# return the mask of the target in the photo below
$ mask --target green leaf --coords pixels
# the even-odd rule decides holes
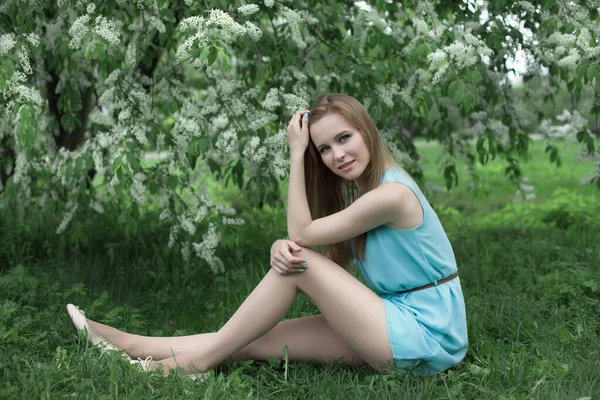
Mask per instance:
[[[448,95],[451,97],[453,97],[459,85],[459,81],[458,80],[454,80],[448,84]]]
[[[6,59],[3,61],[2,68],[8,78],[12,77],[12,76],[14,72],[14,65],[11,59]]]
[[[211,66],[216,60],[218,53],[218,51],[216,47],[211,47],[207,60],[208,60],[208,66]]]
[[[600,68],[596,65],[591,65],[587,68],[586,75],[590,82],[595,78],[597,83],[600,82]]]
[[[458,105],[462,104],[465,97],[465,90],[462,85],[457,87],[453,95],[452,96],[452,100],[454,104],[458,106]]]
[[[485,142],[486,138],[482,136],[478,140],[476,146],[476,150],[478,154],[479,160],[479,162],[484,166],[487,162],[488,158],[488,154],[484,146],[485,146]]]
[[[65,178],[68,183],[71,179],[73,170],[73,163],[71,162],[70,161],[67,165],[65,172]]]
[[[428,91],[423,91],[423,98],[428,107],[431,108],[433,105],[433,100],[431,96]]]
[[[92,55],[92,46],[87,46],[84,53],[84,58],[89,61],[91,59]]]
[[[98,58],[99,60],[104,61],[106,54],[106,46],[99,42],[94,45],[94,53]]]
[[[20,119],[22,123],[27,125],[30,123],[32,114],[31,111],[31,109],[27,106],[23,106],[20,111]]]
[[[133,170],[140,170],[141,168],[139,161],[135,155],[132,151],[130,151],[126,153],[126,158]]]

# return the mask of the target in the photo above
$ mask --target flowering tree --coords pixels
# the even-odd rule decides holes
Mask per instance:
[[[56,233],[63,232],[80,209],[88,207],[101,213],[108,208],[116,211],[128,234],[136,234],[138,213],[154,209],[161,220],[171,224],[169,246],[178,246],[184,257],[199,256],[217,273],[224,265],[214,254],[224,225],[244,223],[231,207],[214,203],[197,179],[198,168],[208,168],[218,180],[235,182],[254,204],[278,203],[278,181],[286,175],[287,161],[284,125],[295,110],[307,108],[320,93],[343,92],[359,98],[371,112],[393,152],[418,178],[419,172],[412,132],[441,141],[446,151],[439,163],[449,187],[457,183],[456,158],[464,158],[472,165],[500,156],[510,163],[506,175],[520,179],[519,158],[527,152],[530,141],[523,116],[515,106],[521,95],[533,105],[549,138],[563,137],[583,144],[582,157],[595,158],[596,164],[585,181],[600,183],[600,159],[597,152],[599,134],[600,29],[597,0],[561,2],[468,1],[464,2],[420,1],[325,2],[308,0],[264,0],[258,4],[219,0],[199,2],[190,0],[3,0],[0,11],[0,205],[23,212],[33,206],[58,205],[65,215]],[[571,107],[561,115],[562,128],[556,128],[545,111],[545,105],[562,89],[572,97]],[[526,61],[524,92],[514,91],[510,78],[515,54]],[[552,162],[560,162],[557,143],[548,140],[547,148]],[[159,162],[148,163],[144,156],[149,152],[159,153]]]

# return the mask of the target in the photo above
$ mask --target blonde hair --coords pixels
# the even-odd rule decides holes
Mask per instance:
[[[339,94],[332,94],[320,97],[310,112],[309,127],[328,114],[336,113],[345,118],[359,133],[363,137],[370,155],[370,161],[361,177],[365,193],[376,188],[387,166],[394,165],[401,168],[383,141],[373,120],[361,103],[351,96]],[[305,183],[308,202],[313,220],[333,214],[342,210],[348,206],[360,196],[360,188],[355,181],[347,180],[333,173],[323,162],[312,139],[305,154]],[[346,269],[352,257],[351,240],[342,241],[325,247],[327,257]],[[355,239],[355,249],[356,257],[363,262],[367,233],[363,233]]]

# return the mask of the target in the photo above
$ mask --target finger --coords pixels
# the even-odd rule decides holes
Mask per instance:
[[[309,114],[307,113],[305,113],[303,117],[301,127],[301,131],[306,134],[307,133],[308,133],[309,118]]]
[[[271,264],[271,268],[279,274],[281,275],[285,274],[285,272],[282,267],[278,263],[272,262]]]
[[[280,264],[285,266],[288,269],[297,269],[301,268],[301,264],[294,263],[288,260],[287,257],[283,256],[279,256],[274,259],[274,261]]]
[[[303,248],[295,243],[296,242],[291,241],[287,241],[288,249],[289,247],[290,251],[301,251],[302,249]]]
[[[274,264],[276,268],[280,270],[282,274],[288,274],[294,271],[287,267],[285,264],[275,261]]]
[[[291,266],[295,268],[303,268],[305,263],[307,261],[301,258],[291,256],[286,256],[285,259],[286,264]]]

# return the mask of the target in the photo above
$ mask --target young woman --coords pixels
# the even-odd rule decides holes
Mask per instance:
[[[291,153],[287,218],[289,240],[277,240],[271,247],[271,269],[234,314],[218,332],[179,337],[147,337],[130,334],[87,319],[77,307],[68,304],[68,311],[77,330],[87,330],[89,339],[95,344],[122,351],[145,369],[161,368],[165,375],[178,366],[184,368],[187,374],[204,373],[228,359],[239,360],[265,360],[272,356],[283,357],[284,346],[288,346],[289,359],[313,362],[339,361],[348,365],[368,364],[380,373],[395,365],[421,375],[435,374],[459,363],[466,354],[467,334],[464,302],[452,247],[435,213],[417,186],[392,157],[386,148],[371,117],[357,99],[344,95],[328,95],[320,98],[313,109],[295,114],[286,130]],[[322,314],[282,321],[300,291],[314,302]],[[369,288],[345,270],[352,257]],[[326,256],[307,247],[327,246]]]

